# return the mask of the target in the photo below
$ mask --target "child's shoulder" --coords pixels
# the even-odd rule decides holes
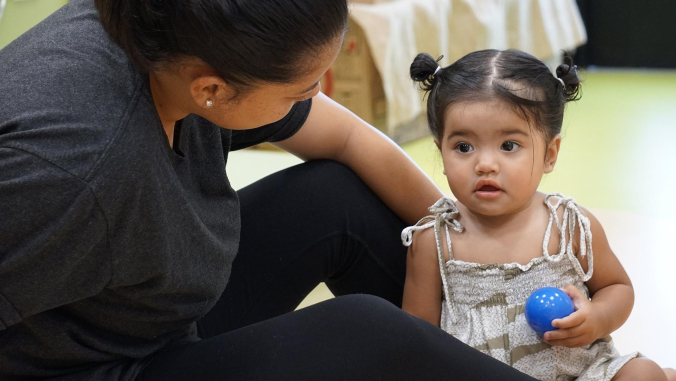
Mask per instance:
[[[607,239],[601,223],[594,214],[585,207],[577,203],[573,198],[560,194],[544,194],[545,206],[547,202],[554,207],[558,206],[556,210],[560,225],[564,223],[563,216],[567,208],[568,210],[568,219],[565,226],[561,226],[565,235],[567,240],[571,240],[573,245],[573,251],[580,261],[584,271],[587,272],[587,260],[581,257],[581,246],[584,242],[586,246],[588,240],[607,242]],[[571,232],[570,228],[574,223],[573,238],[569,237]],[[589,232],[589,237],[583,237],[581,232]],[[557,228],[554,224],[552,227],[552,236]]]
[[[579,204],[574,198],[558,193],[549,194],[541,192],[537,192],[538,201],[544,204],[549,209],[555,209],[560,221],[562,221],[565,210],[568,209],[570,218],[577,218],[578,215],[589,220],[592,225],[600,225],[600,223],[596,217],[585,207]]]
[[[438,253],[437,242],[435,234],[434,227],[432,227],[425,229],[416,231],[413,233],[413,237],[409,252],[412,259],[428,260],[433,257],[435,262],[438,260]],[[441,245],[443,249],[446,262],[449,258],[446,240],[441,236]]]

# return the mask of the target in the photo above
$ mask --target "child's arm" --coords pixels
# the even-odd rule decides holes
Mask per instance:
[[[408,249],[407,260],[407,269],[404,289],[402,309],[407,312],[423,319],[437,326],[440,326],[441,310],[442,285],[433,228],[415,232],[412,244]]]
[[[564,289],[572,298],[577,311],[565,318],[554,320],[551,324],[559,330],[547,332],[544,337],[546,342],[552,345],[572,347],[581,347],[592,343],[597,339],[605,337],[620,327],[628,318],[632,309],[634,300],[634,291],[630,280],[625,270],[611,249],[604,231],[598,220],[586,209],[581,208],[590,221],[591,226],[594,269],[593,276],[586,284],[589,290],[591,301],[585,298],[583,294],[573,286],[568,286]],[[578,257],[586,273],[587,270],[587,258]]]

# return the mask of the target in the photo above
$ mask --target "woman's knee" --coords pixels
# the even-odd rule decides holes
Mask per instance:
[[[341,316],[341,318],[346,318],[351,320],[364,321],[368,321],[376,318],[385,319],[390,316],[396,316],[405,312],[386,300],[377,296],[366,294],[352,294],[334,298],[326,302],[331,307],[329,313],[338,312],[342,314],[346,314],[349,316]]]
[[[339,162],[333,160],[324,159],[311,161],[305,163],[308,167],[320,172],[332,178],[344,178],[353,180],[358,178],[356,174],[347,166]]]
[[[308,167],[306,176],[311,174],[305,182],[313,185],[305,188],[311,193],[305,195],[308,200],[319,200],[326,215],[345,217],[354,224],[361,226],[371,226],[374,221],[380,221],[381,230],[393,224],[397,226],[399,232],[405,225],[382,201],[352,169],[340,163],[330,160],[319,160],[302,164]],[[394,242],[398,242],[398,233],[394,238]]]
[[[388,301],[379,297],[365,294],[355,294],[338,297],[327,302],[331,305],[325,312],[332,317],[331,319],[336,328],[345,332],[374,339],[385,340],[392,343],[399,339],[406,341],[415,340],[422,328],[439,330],[430,324],[407,313]]]
[[[351,200],[353,193],[368,192],[368,188],[354,171],[345,165],[332,160],[317,160],[303,164],[308,174],[312,174],[311,182],[316,187],[322,188],[321,193],[325,195],[331,195],[331,198],[336,199]]]
[[[327,308],[323,311],[328,315],[334,317],[335,323],[347,327],[352,331],[358,330],[368,332],[375,335],[379,334],[381,328],[393,326],[398,326],[402,329],[410,322],[409,315],[398,307],[386,300],[376,296],[365,294],[353,294],[337,297],[326,302]]]

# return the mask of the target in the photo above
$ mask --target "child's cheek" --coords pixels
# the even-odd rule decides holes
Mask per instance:
[[[463,198],[464,194],[468,192],[473,186],[471,183],[471,172],[469,172],[465,169],[459,168],[459,166],[453,165],[445,165],[445,176],[452,192],[457,198]]]

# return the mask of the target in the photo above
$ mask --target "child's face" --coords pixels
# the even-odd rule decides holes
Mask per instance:
[[[508,105],[500,101],[476,101],[455,104],[450,106],[445,112],[445,127],[441,142],[436,142],[442,154],[445,172],[451,189],[455,197],[472,212],[488,216],[495,216],[513,213],[522,210],[529,205],[543,175],[552,171],[557,157],[561,138],[557,135],[549,144],[545,143],[542,133],[533,128]]]

